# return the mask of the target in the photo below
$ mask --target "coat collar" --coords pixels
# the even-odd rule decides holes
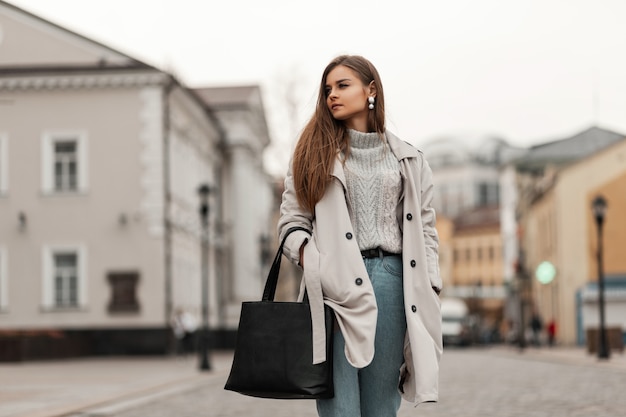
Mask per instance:
[[[344,170],[343,167],[343,158],[340,152],[335,159],[332,175],[333,176],[339,179],[345,189],[347,183]]]
[[[400,162],[402,159],[414,157],[414,158],[419,157],[420,151],[415,147],[400,139],[394,134],[387,129],[386,135],[389,145],[393,153]]]

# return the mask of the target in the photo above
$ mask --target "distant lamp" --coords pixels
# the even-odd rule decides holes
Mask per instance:
[[[262,267],[264,267],[269,263],[271,255],[270,248],[270,236],[264,233],[259,236],[260,255],[260,259]]]
[[[200,214],[201,220],[203,225],[208,223],[209,201],[208,203],[209,195],[213,189],[207,184],[205,183],[199,186],[197,190],[200,200]]]
[[[26,229],[27,225],[27,218],[25,213],[21,211],[18,214],[18,223],[19,229],[20,231],[24,231]]]
[[[592,208],[595,218],[597,224],[602,225],[605,217],[608,205],[606,200],[603,196],[599,195],[593,200],[592,204]]]

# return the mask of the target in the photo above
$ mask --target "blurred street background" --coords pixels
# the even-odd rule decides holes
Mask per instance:
[[[247,398],[221,390],[235,343],[241,302],[259,299],[277,246],[276,229],[284,178],[297,134],[312,113],[322,68],[340,53],[361,53],[377,66],[385,83],[388,128],[424,152],[434,174],[440,270],[445,287],[441,295],[445,356],[442,364],[441,405],[403,406],[402,415],[623,416],[624,346],[626,339],[626,127],[626,3],[618,0],[416,1],[412,10],[404,1],[321,1],[305,4],[283,0],[215,2],[156,0],[152,1],[0,0],[0,417],[84,415],[157,416],[316,415],[311,402],[270,402]],[[299,269],[283,261],[276,299],[295,300],[300,281]]]

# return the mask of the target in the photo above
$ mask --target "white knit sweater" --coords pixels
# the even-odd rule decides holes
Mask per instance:
[[[401,230],[396,217],[396,208],[399,202],[401,190],[400,164],[389,148],[386,142],[381,139],[377,133],[365,133],[349,129],[350,141],[350,151],[349,156],[345,163],[345,171],[347,184],[348,204],[351,215],[351,220],[360,250],[370,249],[378,247],[393,253],[400,253],[402,248]]]

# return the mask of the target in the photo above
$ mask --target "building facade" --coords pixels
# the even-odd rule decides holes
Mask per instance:
[[[269,254],[275,245],[272,238],[275,234],[274,214],[278,211],[279,202],[275,199],[274,180],[266,172],[262,163],[263,150],[271,143],[261,93],[259,86],[199,87],[193,90],[213,111],[225,133],[225,141],[221,147],[221,169],[219,173],[220,195],[219,222],[216,226],[217,249],[216,260],[223,276],[239,278],[216,281],[219,285],[214,292],[218,298],[214,300],[219,307],[217,314],[219,321],[213,323],[220,328],[231,331],[236,329],[238,324],[241,302],[260,299],[265,281]]]
[[[524,150],[510,145],[504,140],[497,138],[484,138],[475,146],[469,146],[461,139],[446,138],[433,140],[424,146],[424,151],[433,171],[435,190],[433,205],[437,211],[438,221],[444,220],[437,230],[446,238],[441,241],[440,250],[443,255],[440,259],[442,278],[444,282],[443,296],[463,299],[476,319],[477,326],[502,332],[506,330],[501,324],[505,315],[504,308],[507,294],[503,272],[503,249],[500,225],[499,205],[501,194],[510,190],[502,190],[500,182],[500,169],[505,163],[522,154]]]
[[[502,273],[502,249],[499,219],[499,211],[497,206],[493,206],[474,210],[457,219],[454,226],[453,249],[452,254],[453,260],[452,285],[447,294],[467,300],[471,311],[481,317],[486,325],[495,325],[503,320],[503,308],[506,295]]]
[[[537,312],[545,323],[554,318],[557,325],[557,341],[565,344],[584,343],[586,330],[597,325],[597,299],[589,295],[598,277],[596,227],[591,208],[592,201],[598,195],[602,195],[610,202],[605,223],[605,271],[608,281],[615,280],[615,291],[610,291],[610,301],[607,305],[607,319],[609,324],[626,328],[622,313],[625,298],[617,283],[626,275],[626,265],[620,253],[626,241],[623,194],[626,171],[626,141],[622,135],[594,127],[564,140],[538,145],[527,156],[516,162],[516,177],[519,198],[516,203],[516,222],[518,230],[518,272],[530,288],[526,314]],[[551,272],[546,276],[545,271],[546,265]]]
[[[522,155],[524,150],[509,144],[502,139],[486,137],[482,139],[474,146],[470,146],[461,138],[440,138],[427,143],[423,146],[423,150],[433,171],[433,175],[436,186],[433,201],[433,205],[437,212],[453,219],[474,208],[499,205],[500,193],[499,173],[500,167],[517,156]]]
[[[270,140],[258,87],[246,87],[246,93],[235,97],[237,113],[220,101],[210,104],[211,88],[193,91],[172,75],[13,6],[0,1],[0,233],[0,331],[8,337],[4,357],[24,358],[54,356],[52,345],[64,345],[56,355],[104,353],[161,353],[171,346],[170,321],[174,310],[186,310],[200,322],[202,314],[201,226],[198,191],[200,184],[210,184],[209,209],[208,315],[211,327],[235,331],[236,313],[229,315],[229,307],[260,293],[259,236],[271,233],[272,183],[263,169],[260,156]],[[215,88],[217,98],[224,91]]]

